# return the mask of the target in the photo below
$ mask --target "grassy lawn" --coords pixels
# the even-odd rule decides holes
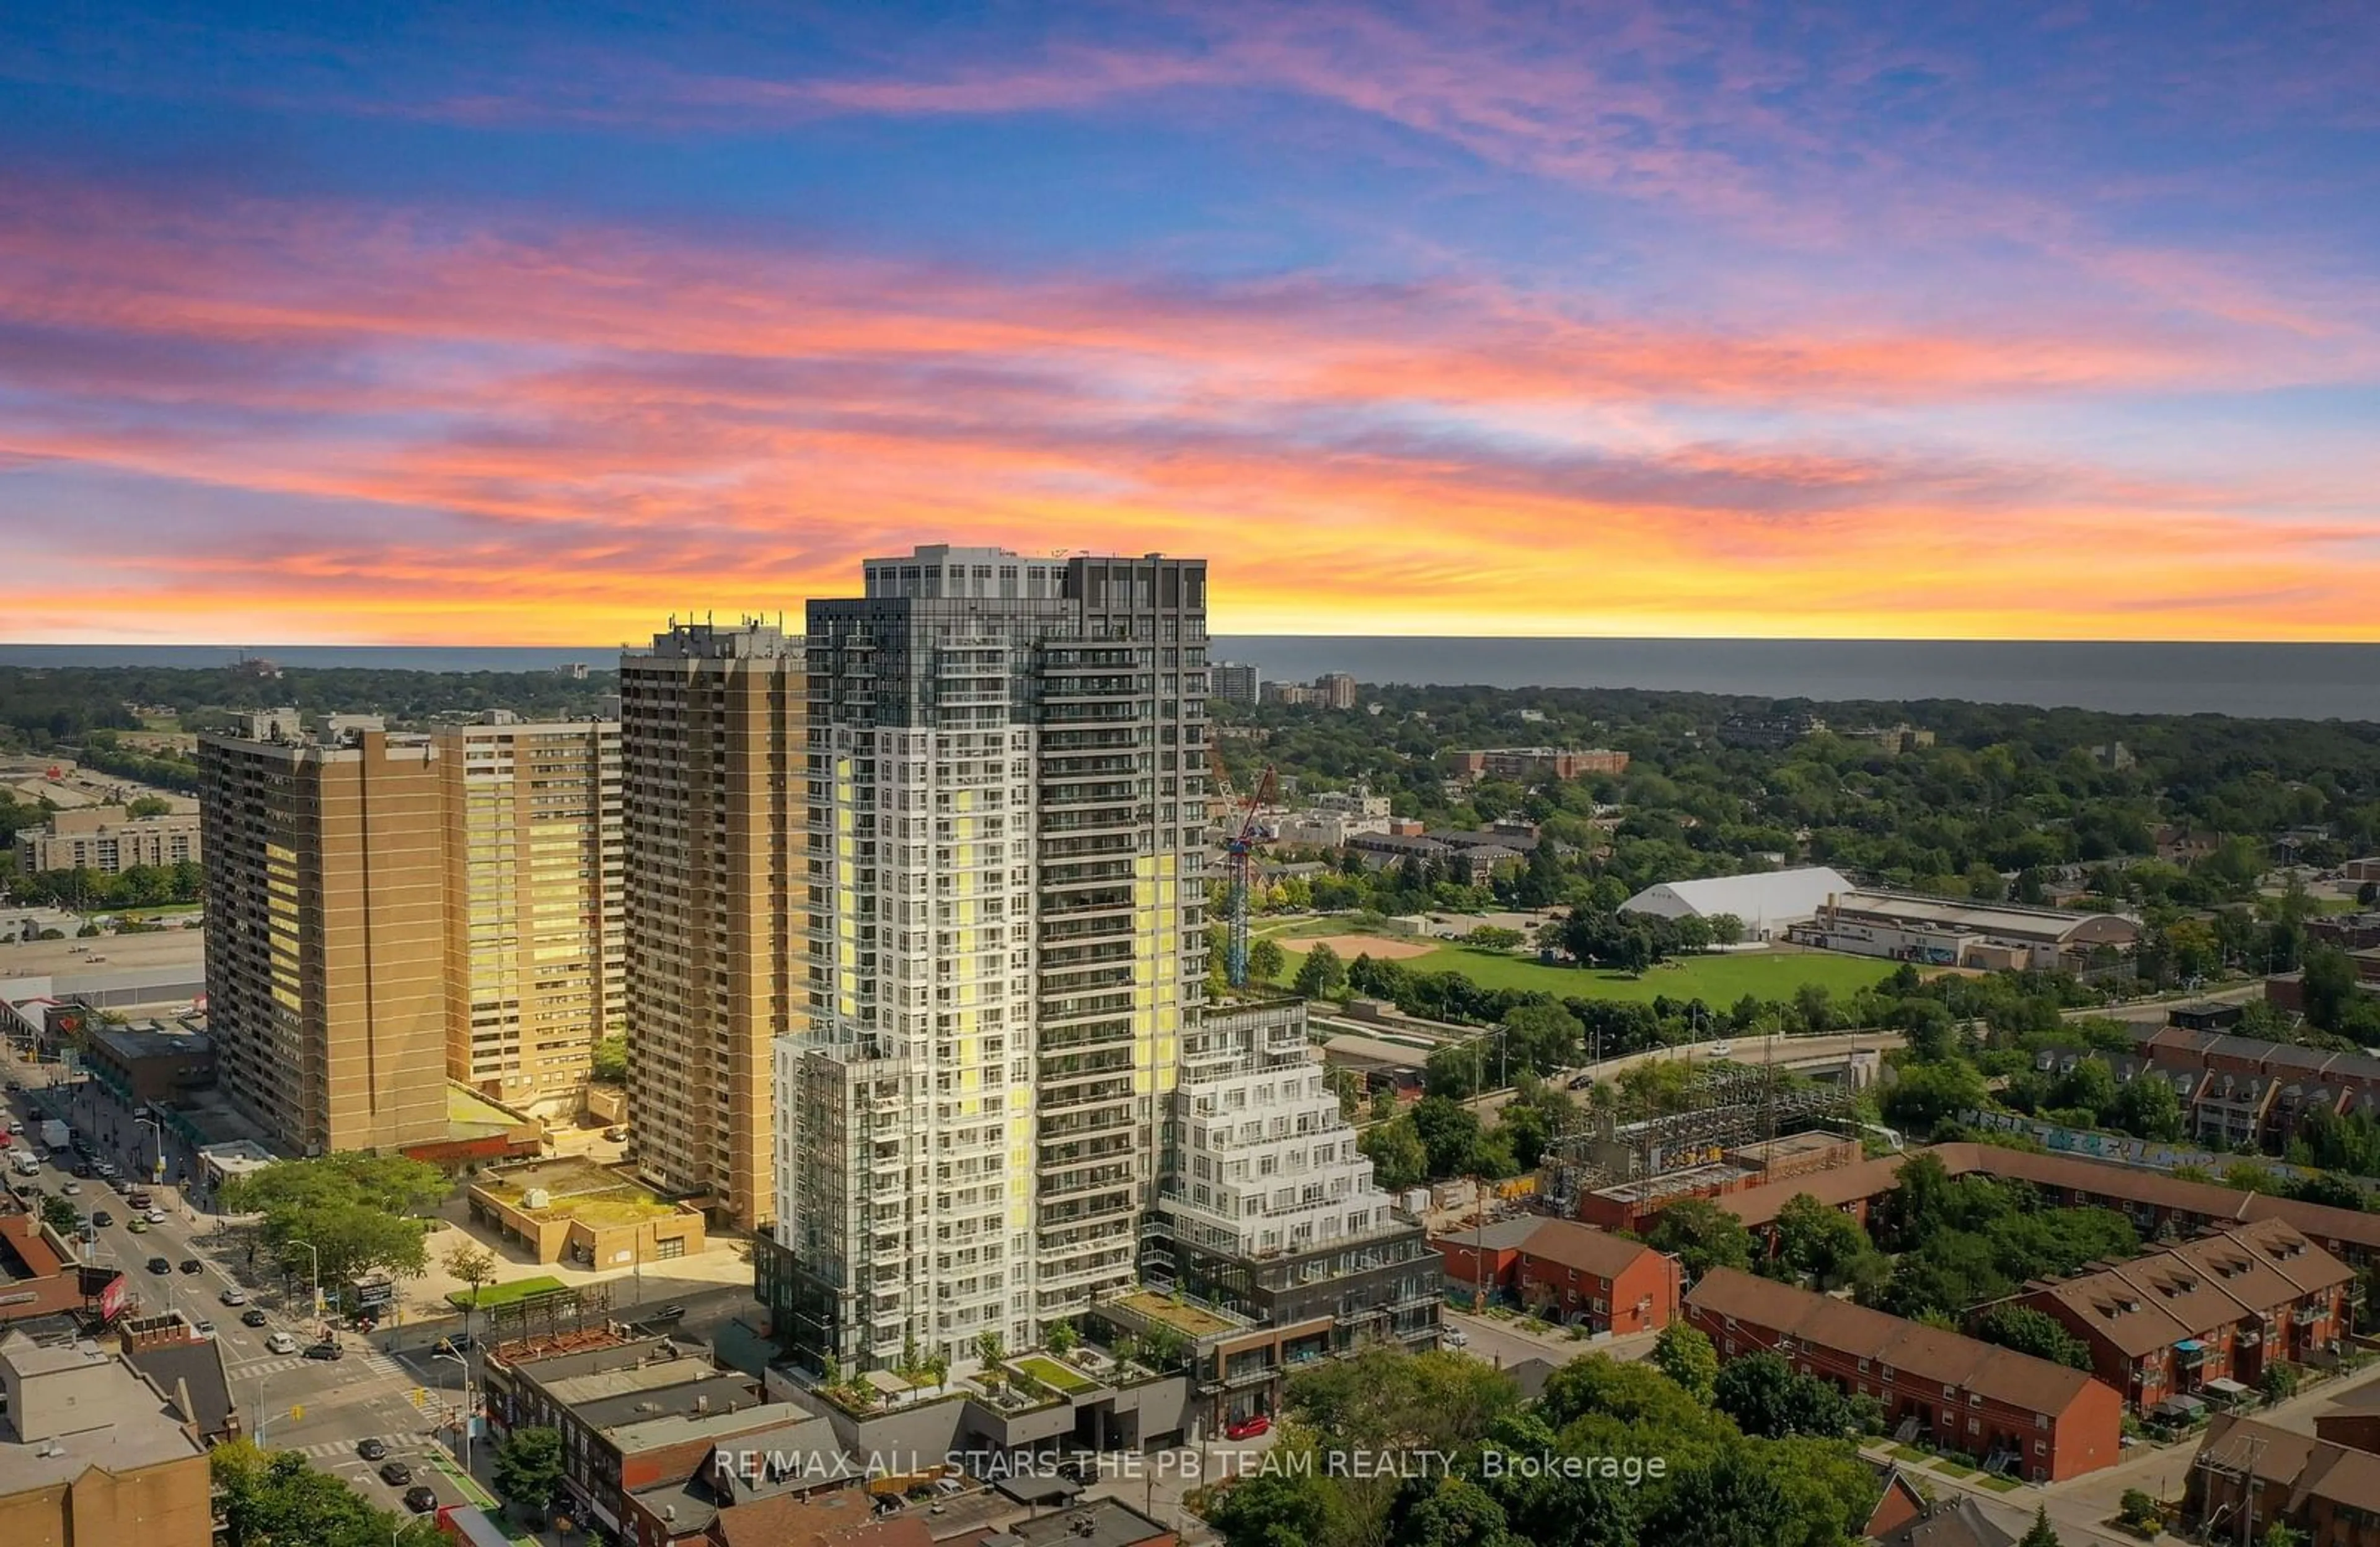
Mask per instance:
[[[1010,1367],[1062,1395],[1071,1395],[1091,1389],[1096,1383],[1051,1359],[1037,1356],[1029,1356],[1010,1361]]]
[[[1932,1469],[1962,1478],[1972,1478],[1979,1475],[1980,1469],[1946,1457],[1937,1457],[1929,1465]]]
[[[566,1288],[562,1281],[548,1275],[538,1275],[501,1284],[483,1285],[480,1287],[477,1307],[482,1310],[540,1294]],[[458,1290],[451,1293],[446,1297],[450,1303],[460,1309],[472,1303],[469,1290]]]
[[[1698,997],[1711,1006],[1729,1006],[1748,993],[1758,1000],[1787,1000],[1803,984],[1820,983],[1840,998],[1881,981],[1897,965],[1876,959],[1816,953],[1763,953],[1688,957],[1658,966],[1633,980],[1621,973],[1568,967],[1549,967],[1524,956],[1447,944],[1399,964],[1415,972],[1458,972],[1485,987],[1543,992],[1558,996],[1650,1003],[1658,996],[1680,1000]],[[1282,984],[1292,981],[1305,953],[1285,942]]]
[[[1166,1325],[1193,1338],[1232,1330],[1234,1323],[1196,1306],[1186,1304],[1175,1305],[1167,1296],[1141,1289],[1116,1302],[1122,1307]]]
[[[2014,1492],[2020,1485],[2017,1480],[2003,1476],[1986,1475],[1975,1479],[1979,1484],[1998,1492]]]

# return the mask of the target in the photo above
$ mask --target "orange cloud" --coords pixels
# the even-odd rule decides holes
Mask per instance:
[[[1224,631],[2366,638],[2380,562],[2350,469],[2214,485],[1959,442],[1939,427],[1961,406],[2317,378],[2336,362],[2285,347],[2245,360],[2204,335],[2114,322],[2082,334],[1628,325],[1474,281],[1375,286],[1315,279],[1232,287],[989,275],[584,229],[526,243],[429,213],[247,204],[214,213],[18,188],[0,195],[0,465],[7,536],[44,602],[10,631],[60,638],[172,628],[186,637],[587,643],[636,637],[674,608],[778,609],[853,587],[858,557],[937,539],[1208,554]],[[1758,435],[1710,428],[1740,415],[1765,421]]]

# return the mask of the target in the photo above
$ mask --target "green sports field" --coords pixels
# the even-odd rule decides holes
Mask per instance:
[[[1878,982],[1895,969],[1896,963],[1821,953],[1786,952],[1694,956],[1657,966],[1638,979],[1609,971],[1546,965],[1511,954],[1445,944],[1398,963],[1413,972],[1459,972],[1485,987],[1544,992],[1560,997],[1595,998],[1649,1003],[1661,995],[1676,1000],[1697,998],[1713,1006],[1730,1005],[1748,994],[1758,1000],[1789,1000],[1803,984],[1820,983],[1840,998]],[[1293,940],[1284,940],[1283,984],[1293,981],[1305,954]]]

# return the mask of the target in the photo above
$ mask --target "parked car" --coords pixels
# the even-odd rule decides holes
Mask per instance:
[[[1233,1440],[1240,1440],[1261,1436],[1269,1431],[1269,1419],[1268,1415],[1257,1413],[1234,1421],[1228,1425],[1226,1431],[1227,1437]]]
[[[1442,1340],[1447,1346],[1460,1348],[1466,1346],[1469,1341],[1467,1333],[1460,1328],[1450,1327],[1443,1330]]]
[[[307,1359],[334,1361],[344,1358],[345,1349],[339,1343],[324,1341],[311,1345],[305,1349],[304,1356]]]
[[[193,1258],[182,1260],[179,1265],[179,1270],[183,1274],[195,1275],[204,1273],[204,1265],[200,1260]]]
[[[435,1492],[426,1485],[417,1485],[408,1489],[403,1495],[403,1501],[407,1509],[417,1514],[428,1514],[435,1512],[439,1506]]]
[[[285,1356],[298,1352],[298,1344],[293,1335],[285,1331],[276,1331],[266,1339],[266,1346],[270,1353]]]
[[[412,1475],[409,1466],[403,1461],[392,1460],[380,1467],[378,1474],[383,1481],[394,1487],[404,1487],[411,1482]]]
[[[625,1142],[629,1136],[629,1131],[625,1127],[614,1127],[605,1130],[603,1136],[606,1140],[613,1142]]]
[[[169,1260],[161,1256],[152,1256],[146,1263],[147,1270],[156,1275],[170,1275],[173,1270],[173,1265]]]
[[[364,1439],[358,1444],[357,1453],[359,1458],[367,1462],[380,1462],[387,1457],[388,1452],[385,1443],[377,1437]]]
[[[244,1290],[236,1286],[225,1289],[219,1297],[220,1303],[227,1307],[238,1307],[247,1304],[248,1297]]]

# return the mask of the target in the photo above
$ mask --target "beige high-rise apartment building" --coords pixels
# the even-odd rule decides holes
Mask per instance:
[[[318,736],[306,736],[293,709],[249,715],[238,731],[201,736],[202,837],[208,866],[207,969],[210,1026],[226,1093],[281,1142],[300,1153],[402,1147],[447,1138],[445,817],[437,749],[428,737],[387,734],[374,719],[333,716]]]
[[[769,1220],[772,1199],[772,1039],[808,1027],[810,997],[804,953],[807,840],[805,712],[808,685],[801,642],[776,627],[750,621],[736,627],[675,623],[647,650],[623,653],[621,727],[625,853],[630,1120],[639,1171],[658,1188],[705,1199],[717,1214],[747,1230]]]
[[[623,1029],[625,1006],[620,726],[605,719],[529,724],[496,711],[480,723],[441,727],[435,737],[446,821],[448,1076],[492,1098],[543,1117],[573,1117],[582,1105],[594,1041]]]

